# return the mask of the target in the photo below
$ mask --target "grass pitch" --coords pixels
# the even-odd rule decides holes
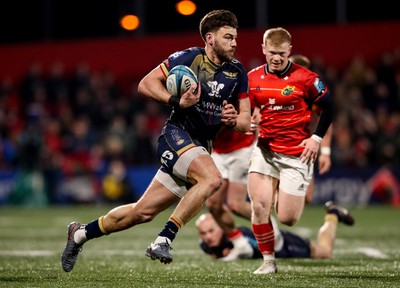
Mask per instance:
[[[255,275],[251,273],[261,264],[261,260],[241,260],[227,263],[214,260],[202,253],[198,246],[198,239],[193,220],[182,229],[173,244],[174,261],[167,266],[145,256],[145,249],[164,225],[172,210],[160,214],[153,222],[140,225],[128,230],[97,239],[86,243],[73,271],[67,274],[63,271],[60,264],[60,256],[66,243],[66,225],[74,220],[86,223],[104,214],[112,207],[104,206],[83,206],[79,207],[55,207],[36,209],[0,207],[0,287],[119,287],[288,287],[380,287],[400,287],[400,210],[386,206],[375,206],[351,209],[357,223],[352,227],[339,225],[333,260],[295,259],[278,259],[279,273],[272,275]],[[299,224],[289,229],[315,240],[319,228],[323,221],[324,211],[322,206],[307,206]],[[239,224],[251,225],[247,221],[237,218]]]

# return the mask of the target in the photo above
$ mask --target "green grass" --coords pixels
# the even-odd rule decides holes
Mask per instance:
[[[81,206],[83,207],[56,207],[41,209],[31,209],[0,207],[0,287],[136,287],[311,287],[400,287],[400,210],[384,206],[351,209],[357,222],[354,227],[339,226],[333,260],[295,259],[278,259],[279,272],[274,275],[253,275],[252,272],[261,264],[261,260],[243,260],[227,263],[214,260],[200,251],[193,221],[186,225],[173,244],[174,263],[167,265],[152,261],[143,254],[147,246],[152,241],[163,226],[171,211],[160,214],[153,222],[141,225],[125,231],[97,239],[85,244],[84,248],[73,271],[69,273],[63,272],[60,263],[60,256],[66,241],[66,225],[74,219],[85,223],[107,212],[111,207]],[[300,222],[289,230],[309,234],[313,240],[323,220],[323,208],[318,206],[307,206]],[[238,219],[239,224],[248,224],[246,220]],[[371,256],[368,251],[377,253]]]

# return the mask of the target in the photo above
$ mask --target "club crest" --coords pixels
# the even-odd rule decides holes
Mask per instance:
[[[286,86],[283,90],[282,88],[281,94],[284,96],[288,96],[292,94],[295,89],[295,86],[288,86],[290,85]]]

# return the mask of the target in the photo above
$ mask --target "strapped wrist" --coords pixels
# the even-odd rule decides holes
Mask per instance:
[[[320,152],[323,156],[324,155],[330,156],[331,154],[331,148],[329,147],[324,147],[326,146],[320,148]]]
[[[168,104],[176,110],[180,110],[181,109],[180,104],[180,97],[172,95],[171,95],[169,99],[168,100]]]
[[[321,137],[315,134],[314,134],[310,137],[316,141],[316,142],[321,143],[322,139]]]

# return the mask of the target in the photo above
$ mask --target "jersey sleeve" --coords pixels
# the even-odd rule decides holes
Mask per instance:
[[[240,66],[240,77],[238,83],[239,81],[239,90],[238,88],[239,99],[241,99],[248,98],[249,86],[248,76],[246,71],[244,67],[241,64]]]
[[[201,53],[201,50],[196,47],[192,47],[181,51],[178,51],[168,56],[169,57],[161,62],[160,67],[162,71],[166,78],[169,74],[169,71],[174,67],[178,65],[184,65],[189,66],[192,64],[194,57],[200,53]]]
[[[320,78],[318,74],[312,72],[307,75],[306,82],[308,92],[307,95],[309,99],[311,102],[315,102],[326,95],[328,91],[328,89]]]

